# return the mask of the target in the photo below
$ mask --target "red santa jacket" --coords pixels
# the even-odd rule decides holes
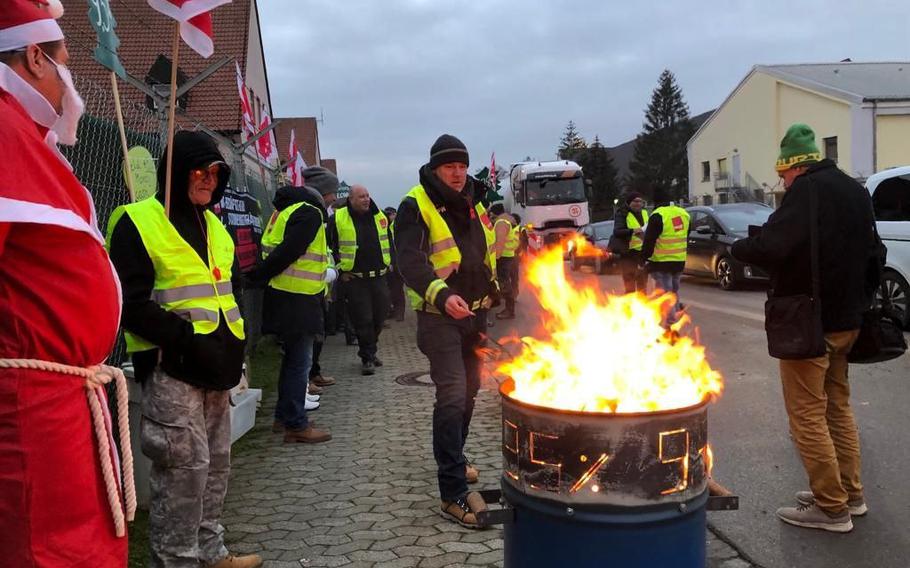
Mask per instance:
[[[4,88],[0,80],[0,111],[4,124],[0,131],[0,155],[4,161],[0,173],[0,315],[0,358],[38,358],[78,366],[102,363],[113,347],[120,318],[119,283],[103,246],[103,238],[97,227],[92,199],[60,155],[45,142],[46,129],[32,118],[41,112],[26,108]]]

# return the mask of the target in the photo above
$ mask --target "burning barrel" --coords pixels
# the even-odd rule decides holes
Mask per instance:
[[[705,564],[706,506],[709,453],[707,442],[707,400],[687,408],[656,412],[618,414],[561,410],[529,404],[510,397],[513,384],[507,381],[500,389],[502,405],[503,498],[513,510],[513,520],[504,526],[505,567],[519,568],[570,566],[574,568],[609,566],[703,568]]]
[[[501,385],[503,474],[501,484],[505,503],[504,542],[505,566],[512,568],[556,567],[703,568],[705,564],[706,520],[711,453],[707,438],[707,407],[723,388],[721,375],[709,365],[703,345],[683,330],[688,318],[673,323],[666,320],[676,297],[663,293],[614,295],[605,292],[596,284],[567,280],[560,248],[536,256],[527,267],[527,279],[542,308],[540,328],[534,337],[512,338],[520,352],[503,348],[496,374],[507,379]]]

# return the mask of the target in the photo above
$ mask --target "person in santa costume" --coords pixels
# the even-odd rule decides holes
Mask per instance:
[[[114,567],[127,565],[127,547],[122,512],[111,513],[120,506],[119,479],[113,487],[109,460],[105,476],[101,462],[115,454],[93,420],[89,405],[106,404],[98,376],[64,374],[62,364],[77,372],[91,367],[96,372],[114,347],[120,316],[120,297],[118,281],[97,226],[92,199],[57,148],[57,142],[72,145],[83,106],[66,66],[69,56],[57,19],[64,11],[57,0],[4,0],[0,15],[0,289],[0,549],[5,567]],[[34,368],[23,368],[24,360],[33,360]]]

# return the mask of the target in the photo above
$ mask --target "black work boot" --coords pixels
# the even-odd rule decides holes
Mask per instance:
[[[375,368],[374,364],[372,360],[363,360],[361,368],[361,375],[375,375]]]

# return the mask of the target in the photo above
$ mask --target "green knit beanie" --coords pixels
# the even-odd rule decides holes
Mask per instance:
[[[781,172],[796,167],[821,161],[822,157],[816,144],[814,131],[807,124],[797,123],[789,127],[780,144],[780,154],[776,164],[776,171]]]

